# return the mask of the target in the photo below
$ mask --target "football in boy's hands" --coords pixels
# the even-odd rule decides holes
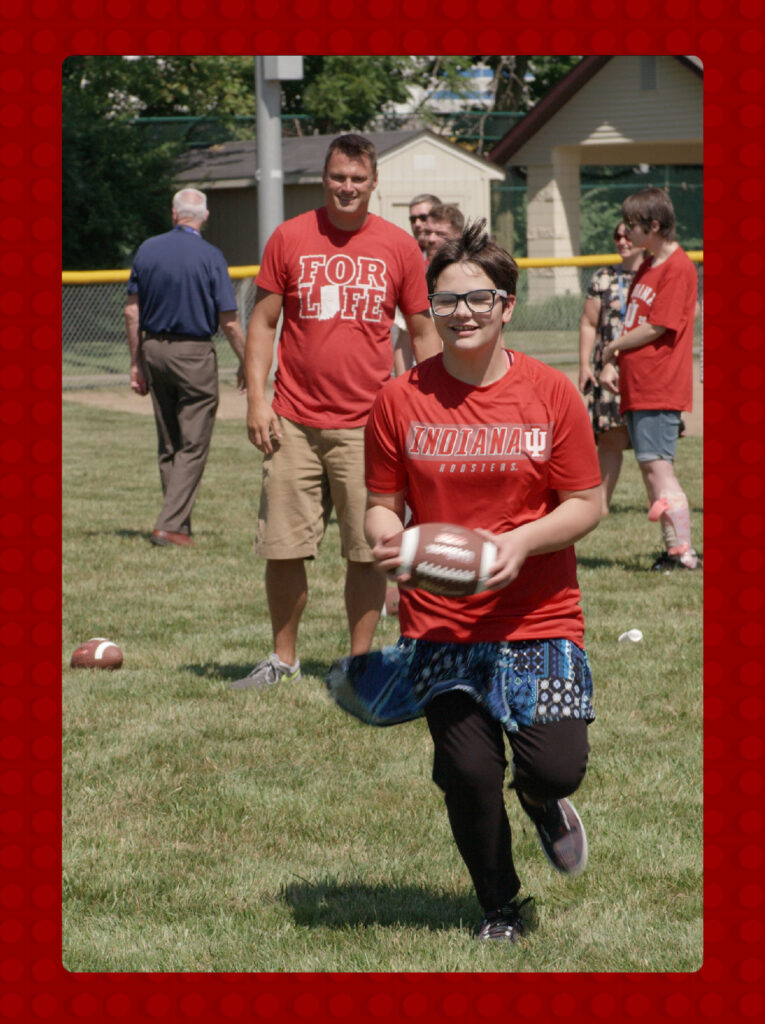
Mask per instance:
[[[91,668],[118,669],[123,663],[123,654],[118,645],[104,638],[91,638],[91,639],[79,645],[71,655],[70,666],[74,668]]]
[[[490,571],[497,557],[497,546],[473,530],[463,526],[441,523],[423,523],[405,530],[400,535],[400,564],[393,575],[411,574],[405,586],[423,589],[431,593],[451,597],[463,597],[485,590]]]

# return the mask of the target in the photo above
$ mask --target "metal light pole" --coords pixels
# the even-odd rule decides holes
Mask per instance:
[[[291,79],[303,79],[302,56],[255,56],[256,119],[256,140],[258,224],[258,251],[261,259],[266,241],[284,218],[281,123],[281,97],[280,80]]]

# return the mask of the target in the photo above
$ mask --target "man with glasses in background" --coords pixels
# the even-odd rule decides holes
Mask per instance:
[[[426,238],[426,221],[432,208],[441,204],[441,200],[435,195],[424,193],[411,198],[409,205],[409,221],[412,233],[420,248],[424,264],[427,265]],[[393,343],[394,361],[393,370],[394,376],[399,376],[412,366],[414,362],[410,336],[404,319],[399,308],[395,314],[391,335]]]
[[[422,249],[427,265],[444,242],[460,236],[465,226],[465,218],[457,204],[443,204],[439,202],[431,207],[424,219],[424,227],[419,227],[423,223],[421,212],[416,215],[417,227],[414,222],[415,215],[409,215],[415,233],[419,230],[418,241]],[[400,323],[399,330],[394,339],[394,375],[399,376],[414,364],[414,360],[409,337]],[[416,210],[426,205],[415,206]]]
[[[441,200],[435,195],[423,193],[413,197],[409,204],[409,221],[412,232],[422,251],[424,260],[426,259],[425,226],[428,215],[433,207],[441,204]]]

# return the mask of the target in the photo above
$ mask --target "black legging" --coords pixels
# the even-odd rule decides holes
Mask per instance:
[[[504,742],[505,730],[466,693],[453,690],[436,698],[426,708],[426,717],[435,746],[433,780],[443,790],[453,837],[470,874],[481,906],[487,912],[498,908],[513,898],[521,888],[512,857],[511,832],[504,801],[503,784],[507,765]],[[513,756],[513,773],[516,788],[536,801],[561,798],[575,792],[585,773],[589,748],[586,722],[582,720],[564,720],[547,724],[524,727],[508,736]]]

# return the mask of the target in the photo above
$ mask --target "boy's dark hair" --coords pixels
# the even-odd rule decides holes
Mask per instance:
[[[444,203],[433,206],[428,214],[428,218],[436,221],[448,223],[452,230],[459,232],[463,232],[465,225],[465,219],[463,213],[456,204],[448,204]]]
[[[488,238],[485,218],[468,223],[460,236],[446,241],[437,250],[427,269],[426,276],[429,291],[433,293],[438,276],[450,265],[456,263],[470,263],[480,267],[496,286],[504,290],[510,295],[515,295],[519,269],[513,257],[503,248]]]
[[[626,197],[622,203],[621,212],[623,221],[627,224],[637,224],[646,231],[650,230],[651,224],[654,220],[658,222],[660,235],[669,241],[674,241],[675,235],[676,217],[671,199],[664,189],[657,187],[649,187]]]
[[[325,173],[330,159],[334,152],[339,152],[346,156],[357,159],[365,158],[369,160],[373,175],[376,173],[377,163],[376,149],[373,143],[365,137],[357,134],[349,133],[337,137],[330,143],[325,157],[324,168]]]

